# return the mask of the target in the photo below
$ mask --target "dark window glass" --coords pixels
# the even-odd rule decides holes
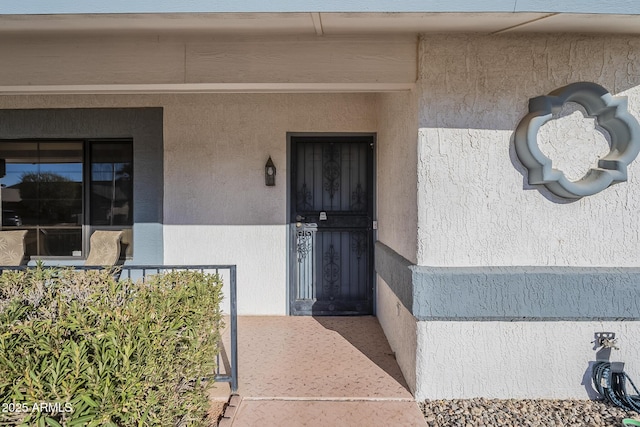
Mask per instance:
[[[90,222],[92,230],[99,229],[111,229],[124,230],[122,242],[127,258],[132,256],[133,194],[133,160],[132,143],[125,141],[95,141],[90,144],[90,157],[91,161],[90,178]]]
[[[133,169],[131,144],[119,142],[101,142],[91,144],[91,180],[90,184],[91,224],[95,226],[101,226],[106,225],[131,226],[133,222]]]
[[[2,180],[2,191],[3,229],[27,229],[26,244],[28,256],[82,256],[83,196],[83,143],[79,141],[38,141],[36,142],[0,142],[0,157],[6,161],[6,175]]]
[[[27,256],[66,256],[83,257],[83,242],[89,239],[82,234],[97,228],[127,229],[129,236],[133,224],[132,145],[130,141],[0,141],[0,158],[6,162],[6,175],[1,179],[2,229],[27,229],[26,248]],[[88,186],[84,184],[85,170],[84,165],[85,153],[88,148],[90,161]],[[85,197],[88,197],[89,222],[85,224]]]

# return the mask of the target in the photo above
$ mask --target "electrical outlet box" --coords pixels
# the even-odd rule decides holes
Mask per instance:
[[[614,332],[596,332],[594,335],[594,346],[597,347],[603,346],[602,345],[603,340],[610,340],[610,341],[615,339],[616,335]]]

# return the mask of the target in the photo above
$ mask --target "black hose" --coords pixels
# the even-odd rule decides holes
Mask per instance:
[[[607,362],[598,362],[593,366],[592,373],[592,380],[596,390],[606,401],[627,411],[635,411],[640,413],[640,392],[633,382],[623,370],[617,371],[612,370],[611,363]],[[627,380],[636,394],[631,396],[627,391]]]

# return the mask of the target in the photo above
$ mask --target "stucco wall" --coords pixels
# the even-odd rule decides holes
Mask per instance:
[[[416,382],[417,338],[417,333],[418,323],[413,315],[406,308],[383,279],[378,278],[376,291],[377,305],[376,315],[388,341],[390,346],[394,351],[396,360],[411,391],[415,393],[417,385]]]
[[[417,114],[418,100],[415,92],[380,94],[378,107],[377,182],[377,216],[379,225],[378,239],[412,262],[416,262],[417,242],[417,187],[416,182],[417,166]]]
[[[287,305],[287,222],[286,184],[288,178],[286,132],[375,132],[375,95],[309,95],[283,94],[278,95],[198,95],[165,105],[165,144],[165,259],[167,263],[200,262],[208,259],[214,262],[232,262],[238,265],[238,289],[239,310],[241,314],[285,314]],[[264,164],[270,155],[277,168],[276,187],[264,186]]]
[[[196,94],[190,95],[0,96],[0,108],[78,108],[155,106],[164,108],[164,262],[170,264],[214,264],[233,263],[238,265],[238,297],[240,314],[285,314],[287,306],[286,292],[287,252],[287,132],[371,132],[376,130],[376,94]],[[277,186],[269,187],[264,186],[264,165],[270,154],[277,168]]]
[[[595,332],[615,332],[621,350],[611,350],[610,361],[625,361],[625,370],[633,380],[640,376],[640,351],[636,344],[640,331],[640,322],[450,322],[424,321],[417,324],[418,349],[417,354],[417,381],[416,400],[481,397],[490,398],[576,398],[585,399],[598,397],[591,384],[591,366],[596,360],[596,351],[593,344]]]
[[[376,161],[377,218],[378,224],[377,240],[393,250],[410,262],[415,263],[417,250],[417,187],[416,183],[417,165],[417,115],[418,99],[415,91],[402,93],[387,93],[378,95],[378,127]],[[416,321],[412,314],[394,292],[399,292],[401,287],[407,293],[411,292],[406,285],[411,283],[395,284],[394,290],[379,276],[377,276],[376,299],[376,314],[407,382],[413,392],[416,388]],[[376,261],[381,259],[380,244],[376,244]],[[383,268],[377,264],[376,269]]]
[[[423,35],[420,40],[418,202],[418,264],[434,266],[529,265],[564,266],[638,266],[640,237],[640,160],[630,165],[628,182],[615,185],[599,194],[569,203],[526,183],[526,172],[518,161],[513,148],[513,133],[518,123],[527,112],[529,98],[545,94],[568,83],[586,81],[598,83],[615,95],[627,95],[631,113],[640,120],[640,37],[618,36],[589,36],[555,34],[518,36],[454,35]],[[597,135],[587,143],[576,132],[589,133],[594,121],[575,120],[575,116],[542,129],[540,136],[548,151],[550,138],[554,141],[554,151],[549,153],[561,168],[576,163],[584,169],[602,150],[602,137]]]

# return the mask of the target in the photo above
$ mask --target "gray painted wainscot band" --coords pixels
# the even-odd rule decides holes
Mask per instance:
[[[640,268],[524,267],[520,266],[498,267],[430,267],[414,265],[380,241],[375,243],[376,272],[382,277],[406,308],[419,320],[482,321],[583,321],[640,320]]]
[[[384,280],[404,306],[408,311],[413,313],[413,281],[411,268],[413,264],[408,260],[380,241],[376,241],[374,245],[374,268],[376,273]]]

